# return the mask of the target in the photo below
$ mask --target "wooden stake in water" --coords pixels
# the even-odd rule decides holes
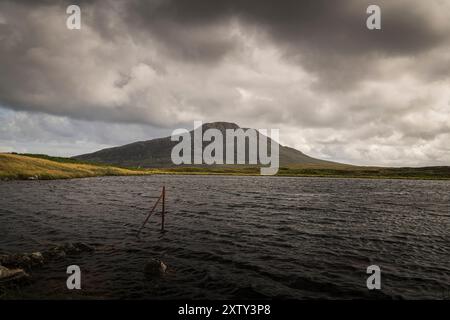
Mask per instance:
[[[165,192],[165,187],[163,187],[163,190],[161,194],[155,203],[150,212],[146,218],[138,231],[136,236],[139,237],[139,235],[141,231],[154,211],[159,202],[159,201],[163,200],[162,211],[162,231],[164,228],[163,229],[164,221],[164,212],[165,208],[164,204]]]

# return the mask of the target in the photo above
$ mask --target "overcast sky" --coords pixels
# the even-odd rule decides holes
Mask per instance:
[[[69,156],[136,141],[169,135],[174,128],[192,128],[194,120],[234,122],[244,127],[280,129],[280,141],[315,157],[361,165],[450,165],[450,0],[331,1],[203,0],[107,1],[2,1],[0,5],[0,151],[30,152]],[[382,11],[382,30],[366,29],[366,10],[369,4],[378,4]],[[66,8],[71,3],[80,4],[82,30],[68,30]]]

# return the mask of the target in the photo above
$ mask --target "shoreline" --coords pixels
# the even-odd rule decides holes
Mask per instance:
[[[27,177],[0,177],[0,182],[23,181],[41,181],[64,180],[69,180],[104,177],[125,177],[138,176],[169,175],[192,176],[203,176],[240,177],[259,177],[282,178],[318,178],[341,179],[355,179],[378,180],[405,180],[428,181],[450,181],[450,178],[446,177],[425,177],[403,176],[368,176],[346,175],[342,175],[298,174],[294,175],[286,174],[279,174],[271,176],[267,175],[240,173],[226,173],[204,172],[157,172],[153,173],[131,174],[94,175],[90,175],[73,177]]]
[[[348,166],[344,167],[303,165],[281,166],[278,173],[272,176],[264,176],[260,175],[259,167],[240,166],[236,167],[212,167],[208,169],[201,167],[191,167],[185,166],[181,167],[155,168],[131,168],[102,164],[82,162],[68,158],[60,158],[41,155],[25,155],[0,153],[0,181],[37,180],[53,180],[113,176],[173,175],[235,176],[289,177],[334,178],[354,179],[439,180],[445,181],[450,180],[450,167],[428,167],[416,168],[406,167],[400,168],[378,167],[366,167]]]

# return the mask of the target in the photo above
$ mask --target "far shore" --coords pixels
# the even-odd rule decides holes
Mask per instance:
[[[69,158],[53,157],[45,155],[0,153],[0,180],[44,180],[67,179],[108,176],[128,176],[161,174],[182,175],[260,176],[260,168],[256,166],[207,166],[189,167],[184,166],[160,168],[131,168],[100,164],[83,162]],[[356,166],[340,167],[304,165],[299,164],[280,167],[277,177],[311,177],[344,178],[385,179],[445,180],[450,180],[450,167],[434,167],[412,168],[362,167]]]

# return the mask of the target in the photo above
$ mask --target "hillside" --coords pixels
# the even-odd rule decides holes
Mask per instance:
[[[80,160],[130,167],[154,168],[169,167],[174,166],[171,160],[171,154],[172,148],[179,142],[171,141],[171,137],[166,137],[145,141],[141,141],[121,146],[105,149],[92,153],[80,155],[73,158]],[[300,151],[292,148],[280,145],[279,151],[280,161],[280,166],[303,165],[312,165],[327,166],[331,165],[340,167],[345,165],[313,158],[306,155]],[[240,127],[234,123],[220,122],[203,124],[203,132],[210,128],[219,129],[224,135],[226,129],[236,129]],[[193,135],[193,131],[190,131],[191,135]]]
[[[58,161],[22,155],[0,153],[0,179],[4,180],[23,179],[56,179],[75,178],[96,176],[123,175],[133,175],[142,174],[142,172],[126,169],[108,166],[102,166],[90,164],[78,163],[69,159],[65,161]]]

